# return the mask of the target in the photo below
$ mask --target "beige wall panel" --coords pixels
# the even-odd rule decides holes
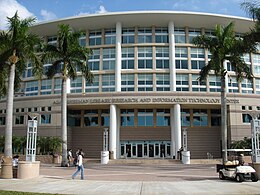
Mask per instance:
[[[247,125],[235,125],[231,126],[231,141],[234,140],[243,140],[245,136],[246,137],[251,137],[251,125],[249,124]]]
[[[207,158],[207,154],[208,152],[213,155],[214,158],[219,158],[221,154],[220,152],[220,148],[221,142],[220,143],[221,137],[221,132],[220,128],[212,128],[206,127],[208,128],[198,127],[199,128],[194,127],[188,129],[188,150],[190,151],[192,160],[193,159],[200,158]]]
[[[75,128],[75,127],[71,129],[72,135],[72,145],[71,147],[74,153],[77,149],[78,148],[82,148],[85,153],[85,157],[89,157],[100,158],[102,148],[103,144],[103,130],[99,128],[88,127],[80,128]]]

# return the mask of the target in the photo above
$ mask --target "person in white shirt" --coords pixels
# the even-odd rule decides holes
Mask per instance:
[[[19,156],[17,155],[16,154],[13,158],[12,163],[14,167],[17,167],[18,165]]]
[[[83,162],[83,158],[81,154],[81,152],[78,153],[77,162],[77,171],[72,175],[72,179],[73,179],[77,176],[80,171],[81,173],[81,180],[85,179],[84,178],[84,169]]]
[[[69,149],[67,154],[67,158],[68,162],[67,165],[69,168],[72,162],[72,151],[73,150]]]

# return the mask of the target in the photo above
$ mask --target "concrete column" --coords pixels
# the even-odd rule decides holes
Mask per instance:
[[[172,91],[176,91],[176,71],[175,54],[175,45],[174,28],[174,24],[171,20],[168,25],[169,37],[169,58],[170,74],[170,90]]]
[[[114,159],[116,158],[117,142],[117,119],[116,114],[117,116],[116,109],[116,105],[110,105],[110,120],[109,137],[109,150],[111,153],[110,155],[110,159]]]
[[[175,140],[174,125],[174,108],[171,108],[170,111],[170,119],[171,123],[170,121],[171,127],[171,157],[176,159],[177,157],[177,153],[175,147]]]
[[[182,144],[181,143],[181,117],[180,106],[181,105],[177,104],[172,108],[171,109],[171,146],[172,152],[171,150],[173,157],[175,154],[175,159],[177,159],[177,153],[179,149],[180,149]]]
[[[115,73],[115,90],[116,92],[120,92],[121,90],[121,38],[122,26],[120,22],[117,22],[116,25],[116,56]]]
[[[119,159],[120,157],[120,148],[121,150],[120,143],[120,110],[118,107],[116,110],[117,118],[116,116],[117,120],[116,118],[117,122],[116,135],[117,136],[116,140],[117,144],[116,159]]]

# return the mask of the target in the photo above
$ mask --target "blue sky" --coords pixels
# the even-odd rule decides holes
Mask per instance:
[[[19,17],[23,18],[31,16],[36,17],[38,21],[45,21],[52,20],[86,14],[126,11],[149,10],[183,11],[202,12],[247,17],[246,13],[241,9],[240,4],[245,0],[0,0],[0,29],[6,29],[6,16],[10,17],[14,15],[15,11],[18,10]]]

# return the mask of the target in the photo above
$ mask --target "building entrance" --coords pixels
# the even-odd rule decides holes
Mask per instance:
[[[121,145],[120,150],[121,158],[171,158],[171,146],[170,141],[121,141],[120,143]]]

